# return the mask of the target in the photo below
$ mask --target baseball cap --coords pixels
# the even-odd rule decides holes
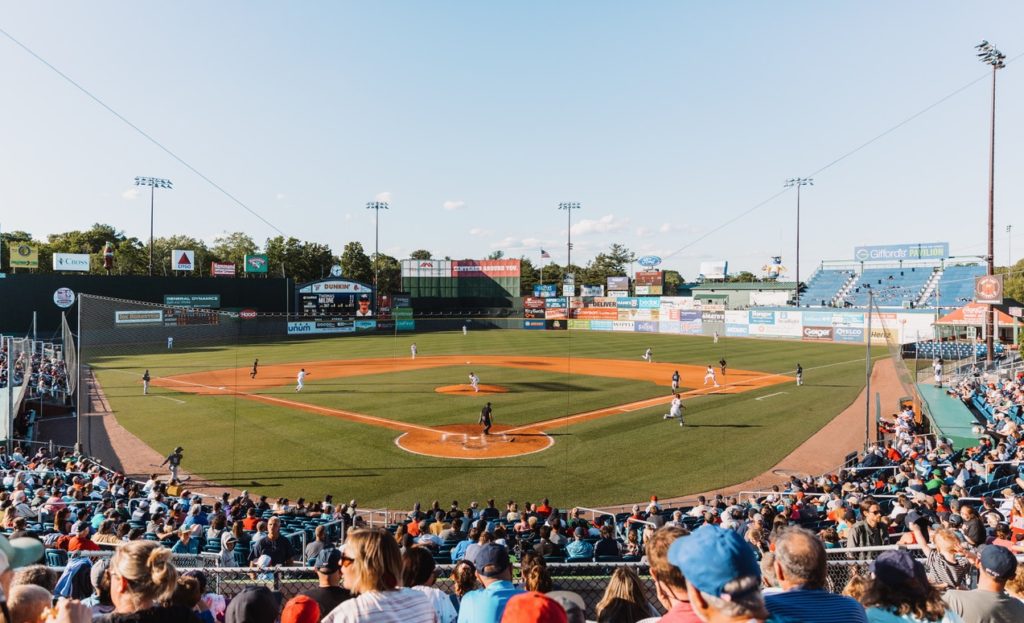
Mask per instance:
[[[720,528],[710,524],[704,524],[688,536],[680,538],[673,542],[668,552],[668,562],[679,569],[687,580],[702,592],[720,598],[724,593],[724,587],[733,580],[746,576],[761,577],[760,567],[750,546],[737,532]],[[759,590],[759,586],[755,585],[755,589]]]
[[[43,557],[44,547],[41,541],[34,538],[24,537],[9,539],[7,537],[0,535],[0,550],[6,557],[8,562],[9,568],[15,569],[35,563]]]
[[[84,530],[92,528],[91,526],[87,521],[81,520],[74,523],[72,529],[72,533],[78,533]]]
[[[492,578],[501,575],[510,565],[508,553],[505,547],[495,543],[487,543],[479,548],[476,553],[473,560],[479,574],[485,577]]]
[[[547,597],[559,603],[566,612],[568,623],[586,623],[586,603],[578,593],[570,591],[553,591],[546,594]]]
[[[328,574],[333,573],[339,570],[342,556],[341,551],[332,547],[321,550],[317,556],[313,567],[320,573]]]
[[[276,619],[281,606],[281,593],[272,591],[264,586],[250,586],[245,588],[232,599],[227,607],[225,619],[227,623],[273,623]]]
[[[918,561],[913,558],[908,550],[890,550],[880,554],[876,560],[871,563],[870,569],[879,581],[888,584],[899,584],[914,580],[919,581],[924,587],[928,582],[924,566]]]
[[[539,592],[526,592],[514,596],[508,600],[501,618],[502,623],[568,623],[566,611],[557,601]]]
[[[361,301],[369,301],[370,299],[369,295],[367,294],[361,294],[358,300]]]
[[[948,522],[951,527],[958,528],[962,526],[964,522],[963,518],[960,515],[951,513],[948,519]]]
[[[282,611],[280,619],[280,623],[319,623],[320,619],[320,609],[318,603],[310,597],[300,594],[286,603]]]
[[[980,551],[980,559],[981,567],[984,571],[998,580],[1007,580],[1013,577],[1016,573],[1017,563],[1015,556],[1006,548],[999,545],[985,545]]]

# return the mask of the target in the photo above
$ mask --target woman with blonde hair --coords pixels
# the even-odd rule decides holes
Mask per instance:
[[[596,607],[598,623],[632,623],[657,615],[645,597],[638,577],[631,567],[619,567],[615,571],[609,581],[604,594],[601,600]]]
[[[436,613],[430,599],[425,594],[401,586],[403,567],[399,547],[393,536],[388,531],[371,529],[356,529],[349,532],[341,558],[343,585],[356,596],[340,604],[322,619],[322,623],[352,623],[369,620],[379,623],[435,623]]]
[[[113,613],[94,619],[102,623],[163,623],[179,622],[186,623],[198,623],[199,619],[191,610],[177,606],[159,606],[161,602],[168,600],[176,588],[178,573],[171,561],[171,551],[154,541],[140,540],[127,543],[118,549],[111,559],[108,571],[110,582],[110,596],[115,608]]]

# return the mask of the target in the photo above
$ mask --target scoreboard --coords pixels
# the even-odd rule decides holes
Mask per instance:
[[[371,286],[357,282],[338,279],[310,283],[298,289],[296,298],[299,315],[316,318],[357,317],[370,317],[374,315],[373,290]]]

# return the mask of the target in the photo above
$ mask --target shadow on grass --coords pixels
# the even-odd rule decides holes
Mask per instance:
[[[685,426],[693,428],[760,428],[764,426],[757,424],[688,424]]]
[[[337,478],[370,477],[380,476],[385,472],[414,471],[421,471],[425,469],[432,471],[465,471],[465,465],[441,466],[425,467],[421,466],[387,467],[368,467],[344,469],[310,469],[222,472],[210,472],[201,474],[204,480],[214,480],[226,485],[231,480],[248,481],[245,479],[266,478],[286,480],[308,478]],[[473,464],[474,469],[546,469],[545,466],[490,464]]]

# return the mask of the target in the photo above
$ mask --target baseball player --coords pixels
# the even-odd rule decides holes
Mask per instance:
[[[411,357],[411,359],[415,360],[417,355],[417,345],[413,342],[410,347]]]
[[[142,377],[144,389],[144,395],[148,395],[148,391],[149,385],[151,379],[150,374],[148,369],[146,369]]]
[[[653,363],[653,359],[652,348],[648,347],[642,357],[642,359],[649,362],[649,363]]]
[[[682,415],[682,412],[685,407],[682,404],[682,400],[678,393],[675,393],[672,401],[669,414],[664,414],[663,419],[674,419],[678,418],[680,422],[680,426],[683,426],[684,422]]]
[[[713,343],[716,344],[719,342],[719,334],[716,330],[713,333]]]
[[[253,379],[257,376],[258,372],[258,368],[259,362],[258,358],[254,360],[254,361],[250,375],[250,378]]]
[[[491,403],[487,401],[486,406],[482,408],[479,422],[483,427],[483,435],[489,435],[489,431],[492,425],[492,412]]]
[[[721,372],[724,378],[725,375],[726,377],[726,371],[727,363],[724,357],[720,359],[719,364]]]
[[[803,370],[802,366],[798,363],[796,367],[796,382],[797,386],[803,386]]]
[[[178,472],[182,459],[183,448],[179,446],[175,448],[173,452],[167,456],[161,464],[161,466],[168,465],[170,471],[172,483],[179,481]]]
[[[469,375],[470,384],[474,391],[478,393],[479,391],[479,378],[474,372],[470,372]]]
[[[173,348],[174,340],[173,336],[168,336],[167,341],[167,349],[171,349]]]
[[[463,324],[462,328],[462,332],[465,337],[468,333],[468,328],[467,324]]]
[[[679,388],[680,378],[679,374],[677,369],[672,375],[671,380],[671,384],[673,393],[677,392]]]
[[[297,374],[297,385],[295,391],[298,392],[302,390],[304,386],[304,381],[307,375],[307,373],[303,367]]]
[[[706,369],[706,373],[703,385],[707,386],[709,381],[713,384],[715,388],[721,387],[717,381],[715,369],[712,365],[708,365]]]

